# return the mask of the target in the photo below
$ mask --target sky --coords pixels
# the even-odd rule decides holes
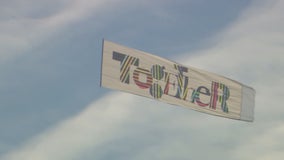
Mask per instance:
[[[69,160],[107,160],[144,159],[167,160],[173,159],[184,160],[192,159],[251,160],[284,159],[284,110],[282,105],[284,77],[284,1],[278,0],[181,0],[177,1],[161,0],[151,1],[107,0],[3,0],[0,3],[0,160],[48,160],[52,159]],[[170,105],[146,98],[100,87],[100,74],[102,43],[103,39],[160,56],[185,65],[202,69],[228,77],[250,86],[256,90],[254,122],[246,122],[228,119],[197,112],[187,108]]]

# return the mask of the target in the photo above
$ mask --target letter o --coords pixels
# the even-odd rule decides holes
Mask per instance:
[[[146,69],[140,68],[138,66],[138,68],[134,70],[133,75],[133,79],[135,83],[139,88],[144,89],[150,88],[151,84],[152,86],[153,80],[152,75],[150,71]],[[146,77],[146,82],[141,82],[141,78],[138,78],[142,75],[140,74],[144,74]]]

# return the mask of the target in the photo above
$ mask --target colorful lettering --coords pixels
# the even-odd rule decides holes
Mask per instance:
[[[212,90],[210,104],[210,108],[215,109],[216,109],[217,103],[217,102],[221,103],[221,107],[223,111],[224,112],[228,113],[229,111],[226,101],[227,101],[230,95],[229,88],[223,84],[215,82],[212,82],[211,89]],[[219,95],[219,90],[223,91],[222,92],[222,95]]]
[[[152,84],[153,80],[152,75],[149,70],[141,68],[138,67],[138,68],[134,70],[133,75],[133,79],[136,85],[140,87],[141,89],[145,89],[150,88],[150,87]],[[146,82],[141,81],[141,74],[145,75],[143,76],[146,77]]]
[[[113,52],[113,59],[121,62],[120,65],[120,75],[121,73],[120,78],[121,82],[129,84],[130,82],[130,67],[131,65],[138,66],[139,66],[139,59],[131,56],[126,55],[121,53],[115,52]]]
[[[229,113],[229,108],[227,102],[230,96],[230,92],[228,87],[222,83],[216,82],[211,82],[211,90],[204,86],[200,86],[195,89],[193,88],[189,88],[189,81],[190,77],[186,76],[187,71],[188,73],[188,68],[176,64],[172,65],[176,72],[170,71],[172,72],[167,71],[165,67],[158,64],[155,64],[150,67],[150,69],[144,68],[139,67],[139,59],[135,57],[130,56],[116,52],[113,52],[113,59],[119,61],[120,61],[120,78],[121,82],[126,84],[130,84],[130,72],[131,66],[134,66],[135,68],[132,75],[132,78],[137,87],[141,89],[149,89],[149,93],[153,98],[158,99],[163,97],[163,95],[171,96],[184,101],[195,104],[200,107],[208,107],[211,109],[216,110],[218,104],[224,113]]]

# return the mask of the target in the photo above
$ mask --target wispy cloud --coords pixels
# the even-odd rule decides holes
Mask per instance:
[[[225,75],[251,85],[255,87],[257,91],[257,111],[268,111],[272,108],[263,105],[259,102],[267,99],[266,103],[271,104],[272,102],[270,98],[278,100],[283,94],[279,86],[284,82],[282,69],[284,65],[283,61],[284,57],[283,53],[284,49],[283,45],[284,39],[284,23],[280,19],[284,18],[282,9],[283,3],[282,1],[274,1],[274,3],[264,7],[268,4],[258,6],[243,13],[238,20],[234,23],[217,38],[218,42],[214,47],[195,53],[196,56],[185,62],[189,65],[202,68]],[[273,107],[276,107],[279,106],[275,104]],[[267,94],[272,92],[276,94]]]
[[[116,137],[116,135],[119,135],[118,130],[129,115],[129,108],[125,107],[132,103],[134,98],[128,99],[125,94],[110,94],[95,102],[89,105],[88,108],[81,113],[74,117],[62,122],[55,127],[51,129],[36,137],[26,144],[15,151],[10,153],[6,156],[0,157],[0,159],[6,160],[23,159],[27,160],[29,159],[46,160],[55,159],[68,160],[74,158],[74,157],[90,147],[99,147],[104,144]]]
[[[98,14],[105,9],[103,7],[109,7],[115,5],[119,1],[108,0],[104,1],[100,0],[79,0],[67,1],[63,0],[57,1],[42,1],[39,3],[33,0],[28,0],[23,2],[15,1],[11,1],[10,3],[6,3],[2,2],[1,8],[4,16],[1,18],[0,16],[0,47],[1,49],[0,58],[2,61],[6,59],[25,52],[28,49],[35,47],[41,43],[50,36],[54,34],[68,24],[73,23],[79,20],[82,20],[92,15]],[[55,11],[48,11],[54,8],[59,8]]]
[[[283,122],[281,123],[277,123],[265,129],[260,133],[256,133],[255,135],[250,135],[250,139],[249,139],[240,146],[238,147],[233,151],[232,150],[232,155],[234,155],[235,159],[257,159],[261,160],[274,159],[279,159],[284,157],[284,153],[283,152],[284,148],[284,144],[281,141],[282,138],[283,140],[284,128]]]
[[[284,67],[284,22],[280,20],[284,18],[283,1],[259,1],[255,1],[253,7],[243,13],[235,23],[234,23],[218,37],[214,40],[218,41],[215,46],[197,52],[194,57],[186,58],[190,60],[184,62],[189,65],[198,67],[225,75],[231,78],[236,79],[252,86],[256,89],[256,97],[255,120],[250,129],[244,128],[239,128],[239,130],[248,130],[247,134],[242,137],[236,136],[239,146],[231,150],[233,159],[279,159],[283,158],[283,146],[279,140],[283,138],[283,110],[281,105],[281,100],[284,95],[282,88],[284,81],[284,74],[282,70]]]

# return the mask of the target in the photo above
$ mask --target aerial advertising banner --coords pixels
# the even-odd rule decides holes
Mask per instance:
[[[252,88],[235,81],[219,75],[191,67],[184,66],[175,62],[163,58],[141,51],[119,45],[105,40],[103,43],[102,67],[101,76],[101,85],[108,88],[115,89],[158,100],[164,102],[171,104],[190,108],[194,110],[213,115],[234,119],[246,121],[253,121],[255,92]]]

